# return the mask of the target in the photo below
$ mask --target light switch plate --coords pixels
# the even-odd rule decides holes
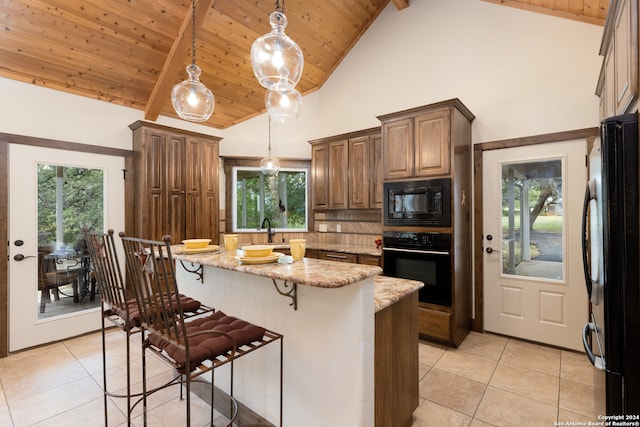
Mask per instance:
[[[319,224],[319,232],[326,232],[328,231],[327,224]]]

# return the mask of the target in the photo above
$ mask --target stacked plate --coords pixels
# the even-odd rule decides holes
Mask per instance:
[[[176,253],[185,254],[192,254],[209,253],[214,252],[219,250],[219,245],[210,245],[211,239],[189,239],[181,241],[185,246],[176,250]]]
[[[246,264],[264,264],[276,262],[284,254],[276,252],[273,252],[273,246],[269,245],[249,245],[243,247],[243,255],[239,256],[240,261]]]

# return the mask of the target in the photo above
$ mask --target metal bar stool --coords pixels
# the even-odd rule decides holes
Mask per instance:
[[[147,391],[145,358],[146,350],[150,350],[175,369],[179,374],[172,382],[164,385],[186,384],[186,426],[190,426],[191,419],[190,404],[191,382],[203,379],[197,377],[211,371],[211,398],[210,421],[213,426],[214,408],[214,369],[230,362],[230,419],[227,426],[231,426],[238,415],[238,404],[233,395],[233,366],[234,360],[276,341],[280,340],[280,427],[282,423],[282,363],[283,335],[276,333],[219,311],[185,321],[181,301],[172,296],[178,293],[178,286],[175,276],[175,265],[172,258],[170,236],[164,236],[162,242],[128,237],[122,231],[120,235],[125,251],[126,265],[132,291],[138,304],[140,315],[141,327],[147,334],[143,344],[143,392],[144,424],[147,424],[147,395],[159,389]]]
[[[127,417],[128,425],[131,425],[131,414],[133,409],[131,402],[133,397],[141,396],[142,393],[131,394],[131,379],[130,336],[141,331],[138,307],[133,293],[126,287],[116,249],[113,229],[105,233],[96,233],[85,228],[83,231],[98,287],[101,300],[103,384],[104,406],[104,417],[105,425],[108,425],[107,403],[108,397],[127,398]],[[107,384],[107,374],[105,328],[105,318],[125,332],[126,352],[126,377],[127,387],[126,394],[118,394],[108,391]],[[214,309],[186,296],[180,295],[181,309],[185,311],[187,316],[192,316],[215,311]]]

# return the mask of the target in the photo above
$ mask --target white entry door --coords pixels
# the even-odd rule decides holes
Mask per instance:
[[[581,330],[588,317],[588,298],[585,291],[581,259],[581,213],[586,175],[585,157],[586,140],[569,141],[485,151],[483,155],[483,202],[484,328],[488,331],[576,350],[582,350]]]
[[[119,231],[124,229],[124,157],[110,156],[16,144],[9,144],[10,169],[9,182],[9,350],[13,351],[71,337],[101,328],[99,294],[90,304],[90,260],[83,249],[81,228],[86,225],[100,232],[105,226]]]

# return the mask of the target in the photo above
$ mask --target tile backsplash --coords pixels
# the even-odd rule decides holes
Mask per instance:
[[[288,243],[289,239],[304,238],[310,241],[321,243],[347,244],[358,246],[375,246],[375,239],[382,235],[381,213],[377,211],[359,211],[352,210],[348,211],[331,211],[314,213],[314,229],[306,233],[284,232],[277,232],[273,238],[273,244]],[[248,244],[267,244],[267,234],[263,231],[254,233],[240,233],[239,245]],[[221,209],[220,216],[220,237],[219,241],[223,241],[223,236],[225,228],[225,212]]]

